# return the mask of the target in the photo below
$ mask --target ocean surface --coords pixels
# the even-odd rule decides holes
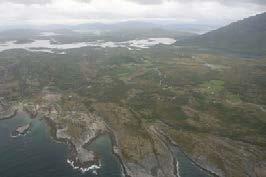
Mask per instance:
[[[17,116],[11,119],[0,121],[0,177],[92,177],[96,176],[101,177],[121,177],[121,167],[117,158],[112,153],[112,144],[109,136],[105,135],[98,138],[91,144],[86,147],[93,150],[99,154],[101,158],[101,168],[96,175],[91,172],[82,173],[78,170],[74,170],[67,162],[67,145],[56,142],[50,137],[49,130],[44,121],[39,120],[37,119],[31,120],[26,113],[19,113]],[[176,149],[176,153],[179,164],[179,171],[180,177],[210,177],[207,173],[203,171],[191,162],[183,153]],[[32,130],[27,135],[14,138],[10,136],[11,132],[21,125],[24,125],[32,121]]]

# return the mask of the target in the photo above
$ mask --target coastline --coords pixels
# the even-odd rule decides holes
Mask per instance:
[[[28,124],[22,126],[18,126],[15,130],[11,132],[11,137],[14,138],[22,136],[25,136],[31,131],[32,127],[32,123],[28,123]]]
[[[41,116],[40,119],[44,121],[47,125],[51,138],[57,142],[66,144],[68,149],[68,157],[66,161],[74,170],[78,170],[82,173],[89,172],[87,171],[92,171],[93,173],[97,173],[97,172],[101,167],[100,158],[96,155],[94,160],[85,162],[86,163],[82,162],[78,159],[78,152],[75,145],[70,139],[66,138],[61,138],[57,136],[57,132],[58,130],[57,125],[52,118],[51,118],[47,116]],[[127,171],[127,167],[124,162],[123,156],[121,155],[120,150],[117,143],[116,138],[112,131],[108,125],[106,125],[107,129],[105,132],[97,132],[93,138],[92,138],[88,141],[84,143],[84,146],[90,144],[96,139],[101,136],[106,134],[110,137],[112,145],[112,154],[116,157],[120,164],[121,168],[121,175],[124,177],[130,177],[130,176]],[[171,146],[173,146],[177,148],[195,165],[202,170],[206,172],[215,177],[221,177],[213,171],[208,169],[209,168],[205,168],[186,153],[174,142],[168,137],[162,133],[160,133],[165,139],[167,144]],[[175,166],[174,173],[177,177],[179,177],[178,168],[177,170],[178,163],[177,159],[173,156],[173,165]],[[8,119],[12,118],[17,115],[17,114],[20,110],[21,109],[15,109],[15,110],[11,115],[7,116],[4,118],[0,118],[0,121],[6,119]],[[20,111],[22,111],[30,115],[29,112],[23,109]],[[32,119],[36,118],[37,115],[38,117],[38,112],[35,117],[29,117]]]
[[[188,158],[191,162],[192,163],[200,169],[206,172],[210,175],[214,177],[224,177],[221,175],[217,174],[213,171],[203,167],[202,164],[200,164],[195,160],[188,155],[182,148],[167,136],[161,132],[161,134],[166,140],[169,144],[170,145],[176,148]]]
[[[120,164],[121,168],[121,173],[122,177],[132,177],[128,174],[126,165],[124,164],[122,155],[120,154],[120,150],[118,146],[118,145],[114,132],[110,126],[106,123],[106,119],[105,122],[105,124],[108,131],[108,134],[111,140],[112,146],[112,151],[113,155],[117,158]]]
[[[109,135],[112,143],[112,148],[113,146],[112,151],[113,155],[117,158],[120,164],[121,168],[121,173],[123,177],[130,177],[130,176],[127,172],[126,167],[120,154],[119,153],[120,148],[119,150],[118,146],[115,136],[110,128],[108,126],[109,131],[110,131]]]
[[[91,171],[95,173],[94,171],[100,169],[101,167],[101,165],[99,157],[96,155],[94,160],[93,161],[81,162],[77,157],[78,152],[77,151],[75,144],[68,139],[66,138],[58,138],[57,135],[57,129],[58,131],[56,124],[50,117],[44,116],[43,119],[48,126],[51,138],[56,142],[66,144],[68,149],[68,155],[67,162],[74,170],[76,169],[84,173],[88,171]],[[91,142],[103,134],[99,134],[96,136],[88,142],[87,142],[83,145],[87,144],[90,144]]]

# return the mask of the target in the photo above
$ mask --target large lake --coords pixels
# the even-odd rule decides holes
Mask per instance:
[[[17,43],[17,41],[11,41],[3,43],[0,43],[0,52],[3,51],[13,49],[23,49],[34,52],[45,52],[54,53],[53,49],[54,50],[62,50],[78,48],[85,47],[96,47],[107,48],[105,47],[113,48],[122,47],[130,49],[128,50],[139,49],[148,48],[157,45],[161,44],[166,45],[170,45],[176,42],[176,40],[171,38],[150,38],[146,39],[139,39],[121,42],[104,41],[98,40],[99,41],[85,42],[70,43],[66,44],[58,43],[56,41],[46,40],[35,40],[30,42],[24,43]]]
[[[82,173],[78,170],[74,170],[67,162],[67,145],[53,141],[50,136],[45,122],[37,119],[31,120],[27,114],[19,113],[17,116],[11,119],[0,121],[0,176],[3,177],[92,177],[96,175],[91,172]],[[98,172],[98,177],[121,177],[121,167],[117,158],[112,153],[112,144],[109,136],[105,135],[98,138],[86,148],[96,151],[101,156],[101,168]],[[197,166],[192,164],[190,160],[181,152],[176,149],[175,152],[179,163],[180,177],[209,177],[206,173],[198,168]],[[25,136],[22,136],[15,138],[10,137],[10,133],[18,126],[28,124],[26,123],[32,122],[33,126],[31,132]]]

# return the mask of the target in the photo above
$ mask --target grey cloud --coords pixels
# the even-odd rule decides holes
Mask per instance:
[[[125,1],[129,1],[134,2],[140,4],[148,5],[153,4],[160,4],[165,0],[123,0]],[[92,0],[74,0],[76,1],[86,3],[91,3],[89,2],[94,1]],[[98,0],[94,0],[95,1],[96,1]]]
[[[129,1],[134,2],[140,4],[159,4],[166,1],[171,2],[175,2],[173,1],[185,3],[196,2],[218,2],[222,4],[226,4],[237,5],[245,3],[249,3],[261,5],[266,5],[266,0],[235,0],[237,1],[231,0],[126,0]]]
[[[148,4],[146,5],[155,4],[160,4],[164,1],[162,0],[126,0],[129,1],[134,2],[140,4]]]
[[[47,4],[51,2],[51,0],[0,0],[0,3],[7,2],[18,4],[23,4],[27,5],[34,4]]]
[[[89,3],[93,0],[76,0],[74,1],[85,3]]]
[[[198,2],[218,2],[222,4],[229,5],[238,5],[242,4],[249,3],[260,5],[266,5],[266,0],[124,0],[127,1],[134,2],[139,4],[148,5],[156,4],[160,4],[164,2],[179,2],[183,3]],[[19,4],[27,4],[25,5],[34,4],[47,4],[51,2],[51,0],[0,0],[0,3],[7,2],[9,2]],[[87,3],[89,3],[94,0],[73,0],[75,1]],[[97,1],[99,0],[95,0],[93,1]]]
[[[140,4],[148,5],[155,4],[160,4],[165,0],[123,0],[125,1],[129,1],[134,2]],[[80,2],[89,3],[94,0],[74,0]]]
[[[234,4],[249,3],[261,5],[266,5],[266,1],[264,0],[238,0],[234,1],[230,0],[215,0],[213,1],[217,1],[221,3],[230,4]]]

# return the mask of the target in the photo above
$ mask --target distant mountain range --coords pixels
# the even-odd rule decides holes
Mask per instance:
[[[91,23],[75,25],[58,25],[40,26],[42,27],[34,26],[30,26],[18,27],[4,30],[0,31],[0,41],[21,40],[41,38],[39,35],[43,32],[51,32],[62,35],[60,36],[53,36],[53,38],[64,38],[65,43],[67,37],[68,41],[79,41],[87,39],[88,40],[95,40],[95,38],[104,40],[119,41],[123,41],[132,40],[138,38],[145,38],[160,37],[175,38],[176,40],[180,40],[197,35],[197,33],[202,33],[218,27],[207,25],[199,25],[195,24],[191,25],[187,25],[164,21],[124,21],[126,22],[110,23]],[[44,37],[42,35],[42,40]]]
[[[180,31],[194,33],[203,33],[217,28],[218,27],[214,25],[194,24],[180,24],[171,22],[159,21],[126,21],[124,22],[112,23],[108,24],[102,23],[96,23],[82,24],[73,26],[69,26],[70,29],[78,29],[105,30],[125,30],[132,29],[130,30],[138,29],[136,30],[143,29],[160,29],[176,31]]]
[[[266,55],[266,13],[265,13],[247,18],[240,21],[235,22],[229,25],[207,33],[202,35],[197,36],[177,42],[176,45],[183,45],[196,46],[204,48],[214,49],[228,52],[255,55]]]
[[[158,29],[158,28],[166,30],[171,30],[187,32],[201,34],[214,29],[216,29],[220,26],[215,25],[197,24],[184,24],[165,20],[165,21],[156,20],[146,21],[134,20],[129,21],[120,22],[112,23],[89,23],[74,25],[56,25],[36,26],[26,25],[8,26],[4,26],[0,27],[0,31],[4,31],[21,29],[42,30],[40,31],[47,30],[56,30],[60,29],[79,30],[111,30],[111,31],[115,30],[142,29]]]

